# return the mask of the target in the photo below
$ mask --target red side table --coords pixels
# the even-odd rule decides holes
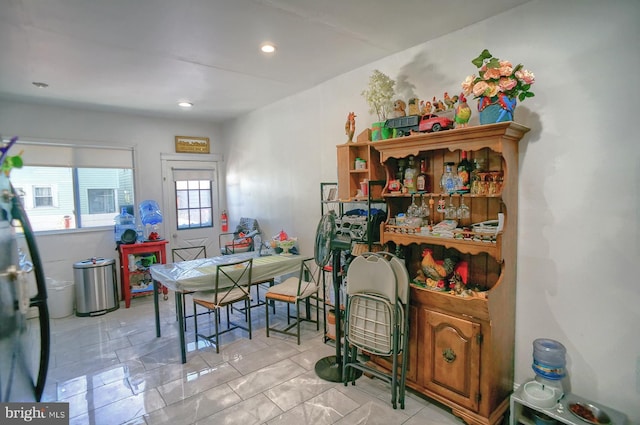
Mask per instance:
[[[133,266],[130,268],[129,256],[132,255],[135,262],[142,261],[151,264],[166,264],[166,246],[169,241],[163,240],[129,244],[119,244],[120,262],[121,292],[126,308],[130,308],[131,297],[148,295],[153,293],[153,283],[148,266],[140,268]],[[160,284],[159,288],[164,295],[164,300],[168,299],[168,289]]]

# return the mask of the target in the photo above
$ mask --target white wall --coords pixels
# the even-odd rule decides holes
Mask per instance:
[[[31,140],[118,146],[134,147],[136,160],[136,198],[138,202],[147,199],[155,199],[162,206],[162,190],[160,157],[162,153],[175,154],[175,135],[210,137],[211,153],[223,153],[223,144],[218,127],[212,124],[186,120],[163,119],[60,107],[28,104],[0,99],[0,131],[4,138],[18,136],[22,140]],[[105,231],[76,232],[69,234],[37,235],[38,250],[43,260],[44,271],[47,276],[60,280],[73,280],[73,263],[92,257],[117,258],[112,229]]]
[[[626,412],[633,423],[640,423],[640,307],[640,292],[634,266],[640,257],[639,203],[640,157],[633,116],[640,91],[638,83],[640,28],[640,2],[633,0],[598,1],[592,0],[535,0],[496,17],[368,65],[250,114],[224,129],[228,148],[228,206],[232,217],[257,216],[269,236],[282,229],[299,238],[303,252],[312,253],[316,225],[320,217],[319,182],[336,180],[335,146],[347,141],[343,130],[348,111],[356,111],[357,134],[374,121],[361,94],[373,69],[379,69],[397,81],[415,85],[413,93],[424,99],[459,92],[461,80],[476,70],[469,61],[487,47],[495,56],[523,64],[536,74],[535,97],[517,105],[515,121],[532,128],[520,145],[520,177],[517,319],[515,383],[531,380],[532,341],[539,336],[558,340],[567,347],[568,386],[577,394]]]

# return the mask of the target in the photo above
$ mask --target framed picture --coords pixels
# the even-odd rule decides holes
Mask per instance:
[[[175,149],[176,153],[197,153],[210,154],[210,142],[209,138],[205,137],[181,136],[175,136]]]

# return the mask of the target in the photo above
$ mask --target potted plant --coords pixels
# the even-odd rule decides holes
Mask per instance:
[[[395,81],[379,70],[374,70],[369,79],[368,88],[361,93],[365,98],[370,108],[369,113],[378,115],[378,122],[372,124],[372,140],[378,140],[390,137],[390,130],[384,126],[388,113],[393,110],[393,102]]]
[[[485,124],[513,120],[513,114],[517,100],[523,101],[527,98],[535,96],[530,90],[531,85],[536,81],[533,73],[527,70],[520,64],[514,67],[511,62],[493,57],[486,48],[479,56],[471,61],[478,69],[478,75],[469,75],[462,83],[462,88],[465,95],[474,95],[478,100],[478,108],[481,124]]]

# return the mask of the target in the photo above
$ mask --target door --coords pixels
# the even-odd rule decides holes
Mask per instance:
[[[205,161],[200,155],[197,159],[189,159],[169,157],[162,157],[163,195],[163,226],[165,237],[169,242],[167,256],[171,262],[171,249],[188,247],[205,246],[208,258],[220,254],[218,244],[220,206],[218,168],[219,158],[210,154]]]
[[[420,326],[424,326],[425,350],[428,359],[422,371],[423,375],[422,379],[424,386],[462,406],[466,407],[474,411],[478,411],[479,404],[480,350],[479,344],[480,324],[426,309],[421,311]]]

